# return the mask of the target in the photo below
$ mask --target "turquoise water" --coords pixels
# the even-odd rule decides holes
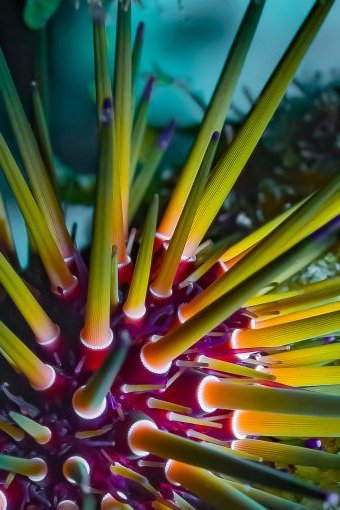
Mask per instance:
[[[151,73],[158,69],[175,79],[179,79],[179,87],[163,86],[156,89],[151,107],[151,121],[157,124],[167,122],[171,116],[177,117],[180,123],[186,124],[199,121],[202,112],[180,87],[187,87],[192,91],[201,95],[204,102],[208,101],[237,28],[248,4],[247,0],[180,0],[144,0],[145,9],[135,8],[134,28],[141,19],[147,24],[142,63],[142,73]],[[266,4],[234,98],[235,105],[246,112],[249,105],[242,88],[247,85],[252,96],[257,96],[284,50],[313,4],[313,0],[269,0]],[[55,21],[54,32],[54,65],[58,75],[78,89],[84,85],[84,74],[79,73],[80,68],[90,82],[92,73],[91,29],[86,7],[82,3],[78,12],[73,11],[72,2],[65,2]],[[304,60],[297,75],[302,80],[311,80],[315,71],[321,71],[326,80],[332,71],[339,70],[339,51],[337,38],[340,21],[340,1],[336,2]],[[115,25],[114,5],[109,11],[108,23]],[[58,41],[58,33],[62,26],[63,39]],[[78,31],[78,42],[74,38],[74,28]],[[114,47],[114,40],[110,37],[110,45]],[[64,58],[59,58],[62,51]]]

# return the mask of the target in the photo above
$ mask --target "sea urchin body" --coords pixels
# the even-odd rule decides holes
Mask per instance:
[[[232,246],[222,245],[202,256],[202,240],[268,124],[300,62],[332,4],[332,0],[317,1],[227,149],[216,160],[215,153],[231,97],[264,5],[264,0],[251,1],[232,46],[198,134],[162,219],[158,224],[159,196],[152,198],[138,242],[134,242],[131,225],[174,131],[174,121],[161,131],[141,166],[140,155],[147,123],[147,110],[155,79],[150,77],[136,109],[133,102],[143,30],[139,27],[133,50],[130,46],[131,6],[118,4],[115,68],[113,87],[108,70],[104,12],[100,5],[93,9],[93,23],[99,155],[94,219],[90,259],[78,251],[66,228],[56,193],[52,154],[38,87],[33,87],[37,132],[34,136],[21,105],[4,58],[0,55],[0,88],[28,178],[28,186],[1,134],[0,141],[0,164],[23,215],[30,237],[30,265],[25,272],[18,265],[4,208],[0,202],[0,272],[1,294],[0,351],[5,361],[2,376],[0,422],[0,509],[203,509],[299,509],[302,498],[313,498],[329,505],[337,505],[338,495],[275,467],[300,465],[340,470],[340,457],[321,448],[320,438],[340,436],[340,398],[324,388],[340,385],[339,344],[333,336],[340,328],[338,277],[286,292],[275,291],[275,286],[337,242],[340,206],[340,180],[338,176],[299,203]],[[265,489],[284,491],[291,499],[275,495]]]

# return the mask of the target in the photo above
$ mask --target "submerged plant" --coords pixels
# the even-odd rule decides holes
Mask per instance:
[[[0,351],[3,357],[0,422],[0,508],[69,509],[85,508],[160,509],[294,509],[303,508],[302,498],[312,498],[328,505],[337,505],[338,495],[293,475],[294,465],[340,470],[340,457],[321,448],[321,439],[340,436],[340,367],[333,363],[339,358],[340,346],[333,335],[340,329],[339,276],[284,292],[276,292],[275,287],[337,243],[340,202],[340,180],[338,176],[231,247],[223,239],[212,247],[202,241],[275,111],[302,58],[331,7],[332,0],[317,1],[230,144],[216,160],[215,153],[231,97],[265,2],[260,0],[250,2],[183,170],[159,224],[157,195],[152,199],[144,222],[138,212],[175,127],[173,122],[162,131],[140,165],[147,122],[147,110],[154,82],[151,76],[133,116],[135,87],[143,30],[139,29],[132,51],[130,47],[131,6],[118,5],[115,67],[113,88],[108,69],[103,8],[95,7],[93,23],[99,156],[95,209],[90,259],[78,251],[66,228],[57,196],[52,153],[38,87],[33,90],[37,137],[32,134],[2,53],[0,59],[0,88],[30,184],[25,181],[2,135],[0,139],[0,164],[26,221],[30,242],[30,263],[26,272],[19,268],[4,207],[0,207],[0,272],[1,294]],[[143,226],[139,244],[133,226],[136,215]]]

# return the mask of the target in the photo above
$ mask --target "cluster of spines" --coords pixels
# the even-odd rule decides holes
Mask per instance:
[[[340,315],[336,278],[287,295],[264,294],[272,284],[286,278],[302,260],[304,266],[335,243],[339,206],[340,182],[338,178],[235,245],[222,248],[196,269],[194,259],[201,241],[267,125],[299,63],[332,4],[330,0],[317,2],[280,62],[228,149],[213,167],[214,153],[234,89],[265,2],[250,2],[197,137],[161,223],[157,230],[158,198],[154,198],[145,222],[140,246],[134,268],[126,244],[130,222],[135,215],[174,130],[173,122],[162,132],[143,167],[135,174],[147,119],[147,108],[155,78],[150,78],[136,110],[134,100],[143,29],[139,28],[133,50],[130,46],[131,8],[118,5],[116,53],[113,91],[108,67],[105,28],[101,9],[94,10],[93,25],[98,122],[99,158],[97,194],[88,282],[79,256],[67,231],[53,187],[51,152],[46,150],[43,158],[26,118],[2,54],[0,62],[0,87],[30,183],[28,187],[3,137],[0,138],[0,162],[30,231],[31,249],[39,254],[55,295],[66,302],[86,301],[84,324],[80,333],[81,359],[88,380],[73,392],[73,411],[82,420],[94,420],[105,415],[112,386],[129,356],[131,342],[141,350],[135,370],[146,373],[145,384],[122,384],[122,394],[150,392],[145,409],[167,411],[167,421],[185,424],[185,436],[164,430],[163,419],[156,423],[146,415],[122,414],[122,428],[129,457],[150,455],[170,460],[165,467],[166,478],[221,509],[228,503],[238,508],[278,508],[286,503],[255,488],[247,495],[243,486],[232,481],[231,477],[333,502],[337,496],[249,460],[276,462],[284,457],[286,463],[339,468],[337,456],[296,446],[249,439],[245,436],[305,437],[338,436],[340,417],[337,397],[293,388],[339,384],[340,373],[337,366],[312,366],[317,358],[326,364],[338,358],[338,343],[285,351],[287,345],[338,332]],[[40,346],[62,357],[60,328],[49,317],[7,260],[13,258],[13,246],[3,207],[0,211],[1,243],[0,281],[32,329]],[[60,371],[41,361],[4,323],[0,323],[0,350],[15,371],[25,374],[32,387],[46,396],[60,381]],[[195,298],[176,304],[172,323],[161,338],[146,338],[148,311],[164,305],[208,274],[208,284]],[[48,444],[53,434],[47,426],[12,411],[1,425],[1,430],[19,442],[26,432],[40,445]],[[234,328],[230,338],[215,348],[195,349],[196,344],[244,306],[256,317],[247,328]],[[44,479],[49,469],[42,457],[27,459],[1,454],[0,468],[39,481]],[[80,485],[90,506],[90,479],[94,468],[81,456],[70,456],[63,463],[63,476],[71,483]],[[175,490],[174,503],[165,500],[141,474],[112,461],[111,472],[137,482],[150,492],[153,508],[185,508],[180,496]],[[50,148],[39,91],[34,86],[35,108],[42,147]],[[120,307],[125,329],[115,338],[111,319]],[[102,508],[130,507],[109,493],[102,498]],[[213,430],[227,430],[225,437],[234,438],[231,451]],[[122,282],[130,285],[123,304],[119,287]],[[76,508],[76,502],[63,501],[57,508]],[[267,353],[258,359],[246,358],[254,352]],[[175,382],[190,389],[181,395]],[[0,494],[6,506],[4,490]]]

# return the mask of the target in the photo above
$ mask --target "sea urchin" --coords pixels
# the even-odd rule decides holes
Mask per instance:
[[[130,46],[131,6],[118,3],[116,52],[113,88],[108,69],[104,13],[100,5],[93,6],[93,25],[99,153],[97,186],[90,259],[78,251],[67,230],[56,194],[51,149],[38,87],[33,88],[37,130],[34,136],[21,105],[4,58],[0,55],[0,82],[1,92],[29,181],[27,185],[2,135],[0,139],[0,163],[27,225],[30,241],[30,265],[24,272],[18,265],[4,208],[0,208],[0,272],[1,294],[0,351],[3,357],[0,421],[0,509],[209,509],[299,509],[301,498],[313,498],[330,505],[337,504],[337,495],[279,469],[280,465],[340,469],[340,457],[322,450],[318,438],[340,436],[340,397],[320,389],[340,384],[340,368],[331,363],[339,358],[340,344],[329,337],[340,329],[338,277],[286,292],[275,292],[275,285],[317,257],[336,242],[340,199],[340,181],[338,177],[231,247],[222,243],[202,256],[202,240],[268,124],[300,62],[332,4],[332,0],[317,1],[234,138],[216,161],[215,153],[232,94],[263,8],[264,0],[250,1],[199,131],[167,208],[158,225],[158,195],[151,202],[138,244],[129,229],[174,131],[174,122],[161,131],[141,166],[140,157],[154,77],[150,77],[133,115],[135,88],[143,31],[139,26],[133,50]],[[273,489],[297,496],[291,499],[273,494]]]

